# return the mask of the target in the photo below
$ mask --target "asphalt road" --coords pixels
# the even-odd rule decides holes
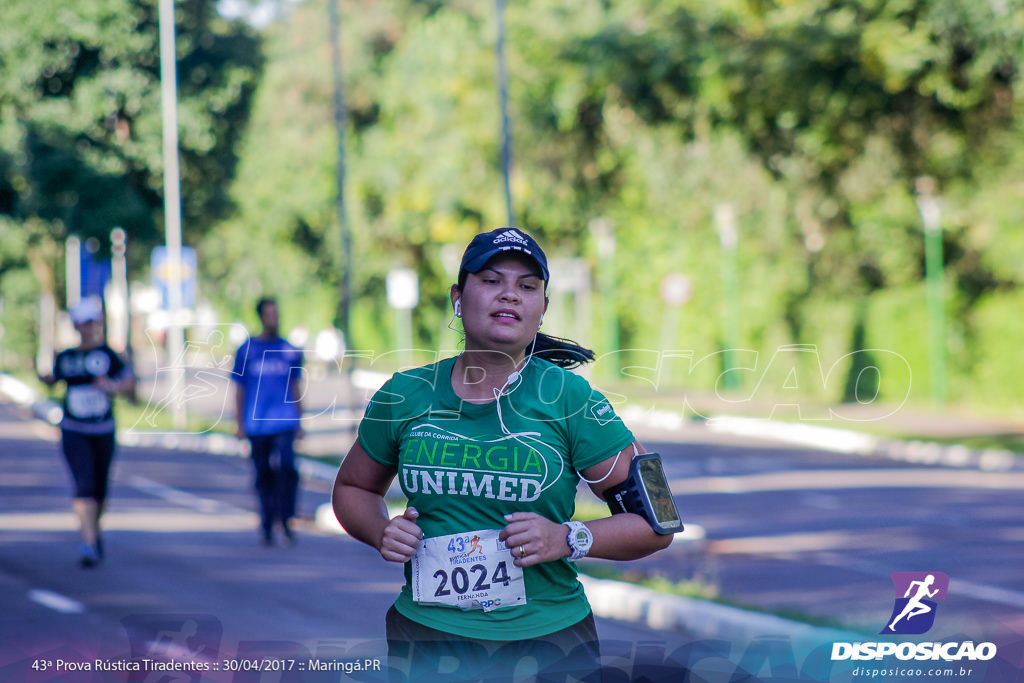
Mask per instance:
[[[909,464],[859,456],[770,446],[737,440],[650,445],[664,453],[667,473],[685,520],[705,527],[711,553],[699,572],[728,599],[776,611],[789,610],[826,619],[846,627],[876,633],[884,627],[893,605],[893,571],[938,571],[949,575],[950,587],[935,629],[981,635],[990,634],[998,624],[1024,630],[1024,473],[997,473]],[[673,578],[685,579],[665,564],[658,570]]]
[[[304,480],[299,501],[298,543],[293,547],[260,545],[250,463],[246,459],[148,448],[119,448],[113,474],[112,495],[104,522],[107,560],[94,570],[77,568],[77,529],[70,512],[67,475],[52,430],[37,423],[13,420],[13,408],[0,405],[0,622],[0,681],[198,680],[189,672],[76,671],[58,668],[57,660],[125,666],[127,662],[174,660],[212,668],[201,680],[261,681],[384,680],[374,666],[385,663],[384,614],[403,583],[401,566],[383,562],[375,551],[351,539],[320,530],[313,521],[316,508],[330,499],[328,484]],[[682,635],[656,632],[638,625],[599,619],[599,633],[615,668],[628,680],[635,668],[689,642]],[[370,671],[310,672],[310,660],[370,664]],[[279,672],[274,666],[299,667]]]
[[[203,680],[380,680],[379,672],[252,671],[254,666],[325,659],[338,662],[384,661],[383,615],[402,582],[401,569],[355,541],[318,530],[312,521],[316,508],[330,498],[327,484],[305,481],[300,499],[300,541],[293,549],[259,545],[250,467],[246,459],[146,448],[122,448],[118,457],[106,527],[107,562],[93,572],[76,568],[76,529],[68,508],[68,482],[52,430],[16,417],[11,407],[0,408],[0,681],[197,680],[183,672],[58,672],[56,660],[124,663],[152,656],[219,666]],[[646,443],[661,452],[684,520],[707,530],[709,553],[700,559],[668,552],[623,568],[679,580],[699,578],[731,600],[758,607],[821,617],[847,627],[877,634],[891,614],[894,596],[892,571],[937,571],[949,575],[950,586],[928,638],[999,642],[1005,657],[1021,659],[1024,630],[1024,475],[922,466],[790,448],[697,433],[688,442]],[[621,680],[639,680],[635,674],[670,654],[700,646],[700,634],[673,634],[602,618],[598,628]],[[711,657],[689,672],[690,680],[731,680],[751,643],[733,643],[730,651]],[[681,680],[683,669],[668,669],[665,680]]]

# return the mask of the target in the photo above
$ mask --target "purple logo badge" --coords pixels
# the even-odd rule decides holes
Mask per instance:
[[[894,585],[896,596],[893,610],[887,625],[879,634],[916,635],[926,633],[933,625],[937,608],[937,600],[945,600],[950,580],[944,572],[895,572],[890,575]]]

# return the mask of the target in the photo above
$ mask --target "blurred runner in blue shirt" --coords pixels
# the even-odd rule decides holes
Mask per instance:
[[[274,544],[273,527],[279,522],[288,544],[295,542],[290,522],[295,513],[298,476],[294,460],[294,440],[302,437],[301,418],[302,412],[300,387],[303,361],[302,352],[279,336],[279,320],[276,302],[270,298],[262,298],[255,307],[262,325],[261,335],[247,339],[236,352],[233,375],[236,385],[237,437],[249,439],[256,476],[255,485],[261,508],[262,541],[266,545]]]

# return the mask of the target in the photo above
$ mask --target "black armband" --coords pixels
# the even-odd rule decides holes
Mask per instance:
[[[680,532],[684,529],[671,493],[659,454],[655,453],[645,453],[634,456],[631,461],[627,479],[620,484],[609,488],[603,494],[613,515],[629,512],[643,516],[655,532],[665,535]]]

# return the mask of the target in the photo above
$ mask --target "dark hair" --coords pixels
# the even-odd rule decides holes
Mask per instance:
[[[538,332],[536,336],[536,340],[532,347],[531,355],[550,362],[563,368],[574,368],[595,360],[595,355],[593,350],[584,347],[570,340],[553,336]]]
[[[562,368],[571,369],[595,360],[595,354],[593,350],[584,347],[571,340],[537,332],[535,341],[527,351],[527,354],[552,363]],[[462,269],[459,274],[457,286],[460,292],[464,289],[468,276],[468,271]],[[545,298],[547,284],[545,281]]]
[[[257,303],[255,309],[259,317],[262,318],[263,310],[267,305],[276,305],[276,300],[272,297],[262,297]]]

